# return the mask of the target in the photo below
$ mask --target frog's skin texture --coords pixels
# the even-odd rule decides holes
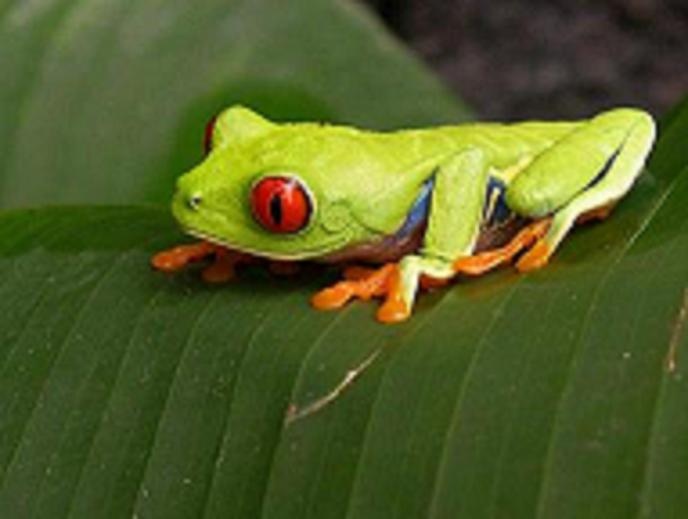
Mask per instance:
[[[351,261],[386,264],[376,269],[349,268],[345,272],[345,280],[315,295],[313,304],[322,309],[340,307],[352,298],[386,297],[377,317],[384,322],[402,321],[410,315],[419,284],[433,286],[445,283],[459,273],[478,275],[521,254],[516,268],[525,272],[544,266],[577,220],[605,217],[618,200],[628,192],[643,167],[656,135],[652,116],[638,109],[622,108],[604,112],[588,120],[564,122],[483,123],[384,133],[313,123],[275,124],[247,108],[236,106],[221,112],[210,129],[210,150],[204,161],[179,179],[171,210],[184,231],[205,241],[199,245],[183,246],[154,256],[153,265],[168,271],[212,254],[218,259],[205,277],[216,281],[230,277],[234,265],[256,256],[279,261],[319,260],[332,262]],[[495,250],[475,251],[480,233],[515,218],[530,222],[509,243]]]

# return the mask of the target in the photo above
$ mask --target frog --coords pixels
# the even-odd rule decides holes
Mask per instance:
[[[382,323],[397,323],[410,318],[419,291],[441,287],[460,277],[481,275],[511,262],[523,274],[546,266],[574,226],[579,222],[604,219],[633,186],[643,169],[655,141],[656,127],[653,117],[642,109],[630,107],[613,108],[584,119],[562,121],[478,122],[384,131],[365,130],[351,125],[316,122],[276,122],[243,105],[233,105],[223,110],[205,128],[206,155],[200,163],[178,178],[170,211],[183,231],[200,242],[176,246],[153,255],[153,267],[170,273],[207,258],[214,260],[202,273],[207,281],[220,282],[235,278],[235,266],[263,259],[286,271],[304,261],[344,265],[343,278],[313,295],[311,305],[320,310],[340,309],[352,300],[383,299],[375,314]],[[521,223],[505,242],[487,248],[479,247],[480,237],[490,230],[507,226],[516,219]]]

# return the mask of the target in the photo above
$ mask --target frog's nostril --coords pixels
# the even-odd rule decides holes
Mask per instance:
[[[200,194],[196,193],[197,194],[190,195],[187,200],[188,205],[190,209],[194,210],[198,210],[198,209],[202,202],[202,197]]]

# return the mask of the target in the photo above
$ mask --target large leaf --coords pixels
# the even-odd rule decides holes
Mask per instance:
[[[49,0],[4,2],[0,12],[0,206],[50,202],[108,202],[167,201],[175,177],[200,159],[204,123],[221,108],[235,102],[245,103],[279,119],[303,118],[350,122],[373,127],[420,125],[460,119],[464,111],[430,75],[392,39],[378,23],[351,0],[237,0],[169,1],[144,0]]]
[[[606,223],[577,229],[548,268],[527,276],[505,270],[423,296],[412,320],[400,326],[382,326],[373,321],[374,305],[357,303],[338,313],[317,313],[307,305],[308,296],[335,275],[314,265],[292,280],[278,279],[255,267],[233,286],[204,286],[196,271],[170,277],[149,270],[149,253],[180,238],[166,212],[149,208],[67,208],[15,211],[0,217],[0,370],[0,517],[428,517],[683,517],[688,511],[688,384],[688,147],[688,104],[664,131],[646,175]],[[349,370],[381,349],[371,366],[325,409],[286,425],[283,421],[291,405],[304,406],[336,387]],[[675,350],[675,368],[670,370],[664,358]]]

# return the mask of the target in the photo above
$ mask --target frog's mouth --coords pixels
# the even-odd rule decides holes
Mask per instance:
[[[285,261],[290,261],[313,260],[329,254],[340,249],[336,246],[338,245],[339,240],[334,240],[318,248],[306,248],[294,253],[289,253],[271,250],[269,251],[252,248],[232,241],[218,235],[187,226],[181,226],[184,233],[202,240],[236,251],[267,259]]]

